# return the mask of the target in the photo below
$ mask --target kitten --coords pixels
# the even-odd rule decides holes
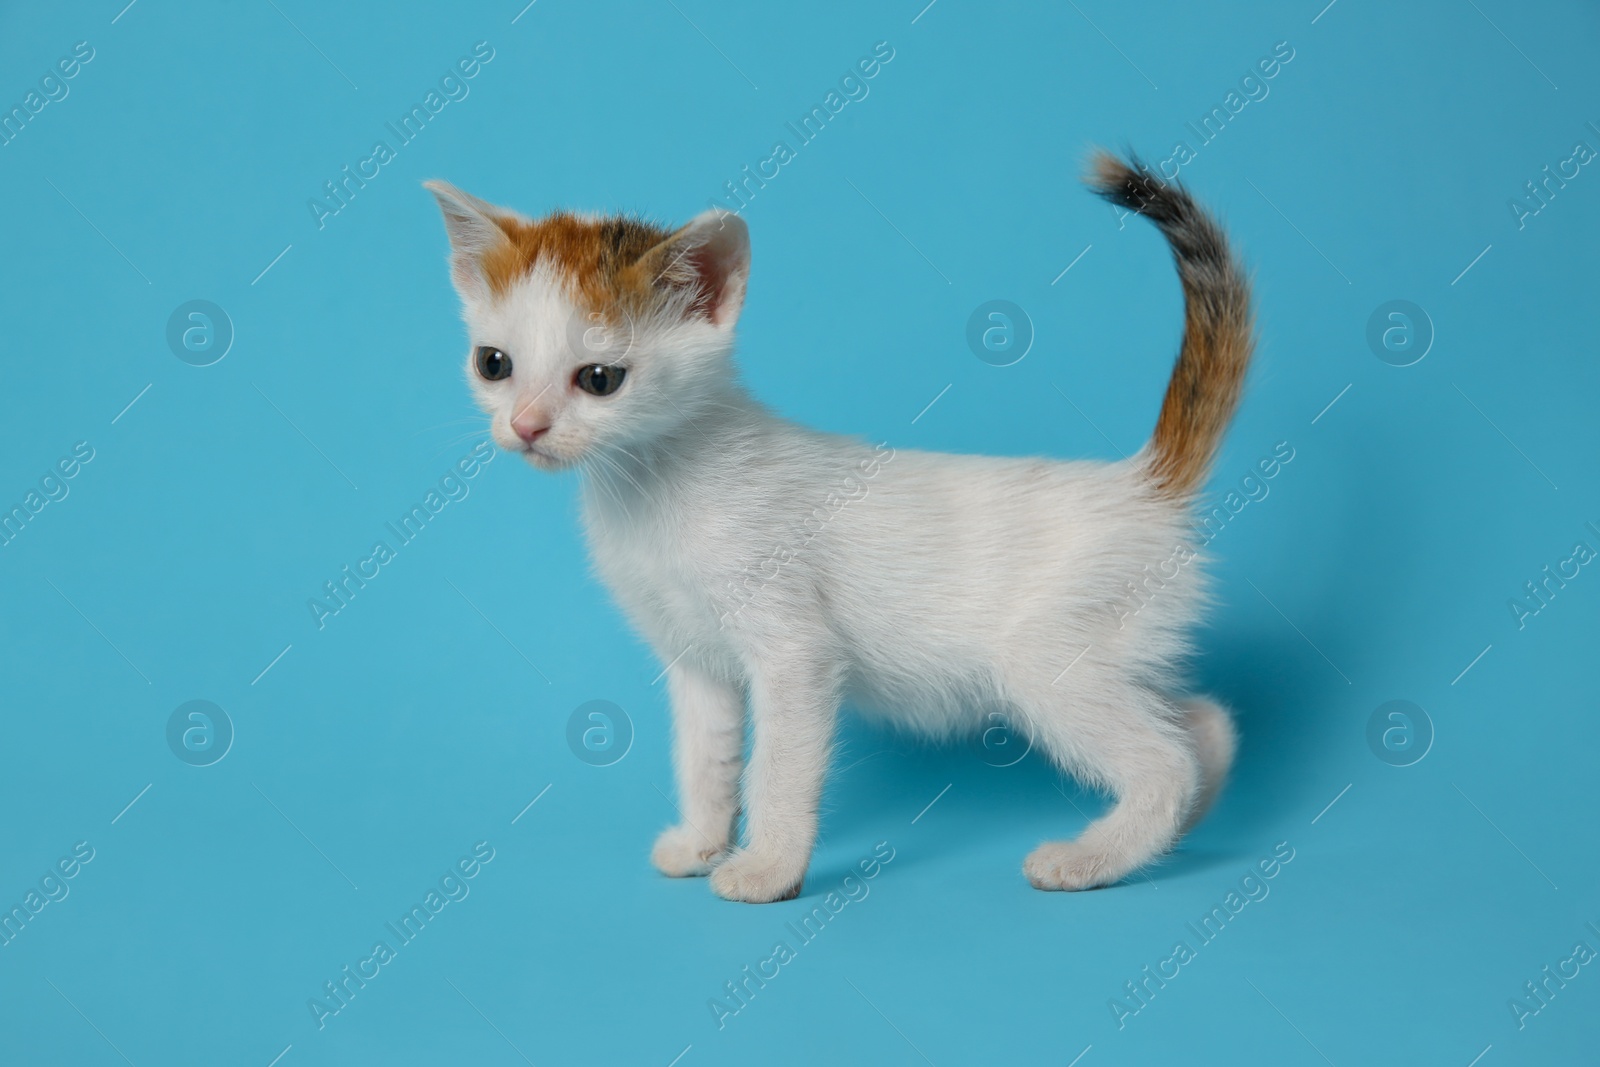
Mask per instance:
[[[1190,508],[1236,405],[1253,346],[1249,286],[1218,225],[1177,185],[1102,153],[1087,180],[1105,198],[1148,217],[1169,239],[1186,299],[1184,338],[1151,442],[1132,459],[1114,463],[963,456],[885,449],[813,431],[776,417],[743,389],[731,356],[751,265],[747,229],[740,217],[710,210],[673,232],[633,219],[553,215],[534,222],[434,181],[452,245],[451,266],[471,338],[468,374],[497,443],[542,470],[581,469],[586,530],[597,570],[668,669],[681,822],[659,835],[651,859],[668,876],[706,875],[719,896],[752,903],[791,899],[799,893],[816,837],[818,808],[839,709],[844,700],[934,737],[980,729],[984,711],[999,704],[1057,766],[1114,795],[1115,805],[1075,840],[1043,843],[1024,859],[1023,872],[1036,888],[1078,890],[1111,884],[1167,851],[1211,803],[1229,769],[1236,743],[1229,714],[1211,700],[1184,695],[1181,665],[1204,600],[1200,564],[1189,546]],[[746,714],[753,725],[750,756],[743,760]],[[742,801],[747,839],[734,841]]]

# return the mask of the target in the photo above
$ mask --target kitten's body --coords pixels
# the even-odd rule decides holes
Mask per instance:
[[[1145,567],[1168,559],[1185,537],[1184,511],[1152,492],[1140,458],[1116,464],[997,458],[879,449],[786,423],[747,400],[740,414],[678,443],[659,460],[648,452],[589,478],[583,500],[591,551],[605,581],[665,662],[689,662],[720,678],[742,683],[750,650],[769,631],[815,624],[811,639],[827,646],[851,701],[934,737],[955,733],[1039,680],[1063,693],[1082,691],[1104,666],[1157,687],[1170,687],[1196,607],[1197,575],[1153,587]]]
[[[1199,565],[1186,545],[1190,495],[1230,414],[1249,351],[1247,297],[1218,232],[1182,193],[1105,162],[1101,189],[1149,212],[1173,238],[1191,307],[1184,351],[1154,443],[1132,459],[1112,464],[944,455],[869,445],[812,431],[776,417],[747,395],[725,360],[748,269],[741,222],[731,239],[703,219],[657,242],[670,261],[620,255],[605,278],[576,287],[535,254],[510,281],[471,270],[496,248],[494,231],[462,229],[466,209],[504,231],[527,224],[440,189],[456,245],[456,270],[477,344],[516,345],[536,368],[507,398],[484,397],[502,431],[543,467],[578,461],[585,466],[584,512],[594,561],[607,584],[668,667],[682,823],[661,835],[652,858],[669,875],[708,873],[720,895],[755,902],[798,893],[814,840],[818,806],[838,709],[845,700],[933,737],[976,730],[996,707],[1057,764],[1118,797],[1118,804],[1076,841],[1041,845],[1024,868],[1041,889],[1107,885],[1158,855],[1205,809],[1231,762],[1234,735],[1225,713],[1205,701],[1182,700],[1180,666],[1204,596]],[[604,424],[606,397],[545,399],[573,367],[565,318],[625,307],[635,342],[613,365],[627,367],[644,411],[624,429]],[[742,773],[747,845],[732,850]],[[541,444],[566,416],[572,441]],[[755,732],[748,767],[742,753],[747,709]],[[687,253],[693,272],[672,274]]]

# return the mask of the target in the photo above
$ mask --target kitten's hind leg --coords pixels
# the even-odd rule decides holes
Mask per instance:
[[[1204,697],[1190,697],[1177,702],[1184,713],[1184,723],[1190,736],[1201,771],[1200,791],[1181,829],[1186,834],[1208,811],[1225,783],[1237,749],[1237,734],[1229,712],[1216,703]]]
[[[673,716],[673,759],[676,773],[679,812],[683,821],[661,832],[650,854],[653,865],[664,874],[675,877],[708,875],[714,863],[728,851],[738,810],[737,790],[742,761],[744,719],[743,697],[738,689],[705,673],[683,660],[667,668]]]
[[[1043,843],[1026,858],[1022,869],[1036,889],[1086,890],[1114,883],[1166,852],[1176,841],[1202,787],[1202,767],[1178,709],[1155,692],[1131,686],[1086,698],[1080,693],[1070,703],[1057,694],[1047,706],[1023,708],[1035,729],[1036,740],[1059,765],[1094,784],[1107,787],[1116,798],[1111,811],[1085,828],[1076,840]]]

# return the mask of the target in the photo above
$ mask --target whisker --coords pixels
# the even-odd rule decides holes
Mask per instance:
[[[432,458],[437,459],[468,441],[480,441],[488,439],[485,434],[474,431],[456,437],[450,440],[443,442],[436,447]]]
[[[602,443],[597,445],[599,450],[597,455],[604,460],[627,480],[641,496],[654,503],[653,499],[638,480],[617,460],[612,456],[606,454],[606,449],[611,448],[621,451],[631,459],[638,460],[619,446]]]
[[[613,458],[607,455],[603,451],[595,452],[596,458],[605,464],[607,469],[620,475],[632,483],[632,478],[624,468]],[[614,497],[625,512],[631,512],[621,494],[620,488],[609,477],[605,479],[607,485],[612,491]],[[639,493],[643,494],[643,490],[639,489]],[[637,489],[637,483],[633,483]]]
[[[594,460],[604,460],[604,456],[597,452],[579,461],[579,465],[586,475],[590,484],[606,494],[626,515],[629,509],[612,483],[605,469],[595,464]]]

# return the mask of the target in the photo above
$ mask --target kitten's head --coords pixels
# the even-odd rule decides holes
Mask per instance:
[[[493,440],[545,470],[553,470],[603,456],[607,449],[629,449],[680,429],[726,391],[734,374],[730,356],[749,271],[748,229],[737,216],[712,209],[674,232],[630,217],[590,218],[559,212],[536,222],[488,204],[442,182],[425,183],[442,208],[452,247],[450,262],[470,337],[467,372],[478,402],[490,417]]]

